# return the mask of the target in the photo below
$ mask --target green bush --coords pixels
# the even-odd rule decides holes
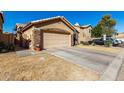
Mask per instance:
[[[4,42],[0,42],[0,47],[5,47],[5,43]]]
[[[4,52],[13,51],[15,50],[15,48],[14,44],[7,44],[4,42],[0,42],[0,52],[6,51]]]
[[[80,43],[84,45],[90,45],[88,41],[81,41]]]
[[[107,48],[108,47],[112,46],[112,41],[110,40],[106,40],[105,42],[104,40],[104,44]]]
[[[0,42],[0,50],[8,47],[6,45],[4,42]]]
[[[5,42],[0,42],[0,52],[5,53],[3,52],[8,52],[9,51],[8,46]]]
[[[14,51],[15,49],[15,48],[14,44],[9,44],[8,46],[9,50]]]
[[[94,43],[92,40],[87,42],[91,45],[93,43]]]
[[[96,44],[94,42],[90,45],[95,46]]]

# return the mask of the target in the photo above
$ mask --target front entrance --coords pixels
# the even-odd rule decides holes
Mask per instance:
[[[72,44],[73,46],[78,45],[78,34],[74,33],[72,36]]]

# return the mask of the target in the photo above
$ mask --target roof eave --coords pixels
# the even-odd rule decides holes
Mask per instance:
[[[2,20],[3,24],[4,22],[4,18],[3,13],[0,13]]]
[[[67,24],[71,29],[77,31],[79,33],[73,26],[70,22],[69,22],[63,17],[61,17],[62,21],[63,19],[69,24]],[[71,26],[69,26],[69,25],[70,25]]]
[[[33,25],[31,22],[27,24],[21,31],[22,32],[23,32],[27,29]]]
[[[58,17],[51,19],[42,21],[36,22],[31,22],[26,25],[22,30],[22,32],[25,31],[25,30],[33,25],[43,22],[47,22],[47,21],[59,19],[63,21],[64,23],[70,27],[70,29],[77,31],[79,33],[71,24],[71,23],[67,21],[64,17]]]

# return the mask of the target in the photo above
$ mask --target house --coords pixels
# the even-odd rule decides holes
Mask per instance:
[[[1,11],[0,14],[0,35],[2,33],[2,29],[4,21],[3,13]]]
[[[58,17],[54,17],[40,20],[32,21],[26,24],[27,25],[23,25],[17,26],[16,24],[17,31],[17,35],[15,36],[19,37],[18,39],[21,46],[24,47],[28,48],[33,49],[36,47],[39,47],[41,50],[50,48],[61,47],[68,47],[73,46],[77,44],[78,44],[78,32],[65,18],[61,16],[56,16]],[[22,29],[19,29],[20,28]]]
[[[22,35],[21,31],[24,26],[26,26],[26,24],[24,24],[16,23],[15,30],[16,31],[15,44],[21,46],[22,48],[22,44],[21,39],[22,39]]]
[[[77,22],[74,26],[74,27],[79,33],[79,43],[84,42],[90,41],[91,39],[91,33],[92,27],[89,23],[89,25],[84,25],[82,26],[78,23]]]

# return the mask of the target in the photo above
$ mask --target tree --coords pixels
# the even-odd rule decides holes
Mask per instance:
[[[98,25],[92,29],[91,34],[92,37],[101,37],[102,35],[102,31],[101,33],[102,29],[100,25]]]
[[[93,29],[92,32],[93,30],[92,35],[94,37],[100,37],[105,34],[105,35],[110,36],[111,36],[116,33],[116,29],[115,31],[114,26],[116,25],[116,21],[110,17],[112,16],[108,14],[107,14],[103,16],[98,23]]]

